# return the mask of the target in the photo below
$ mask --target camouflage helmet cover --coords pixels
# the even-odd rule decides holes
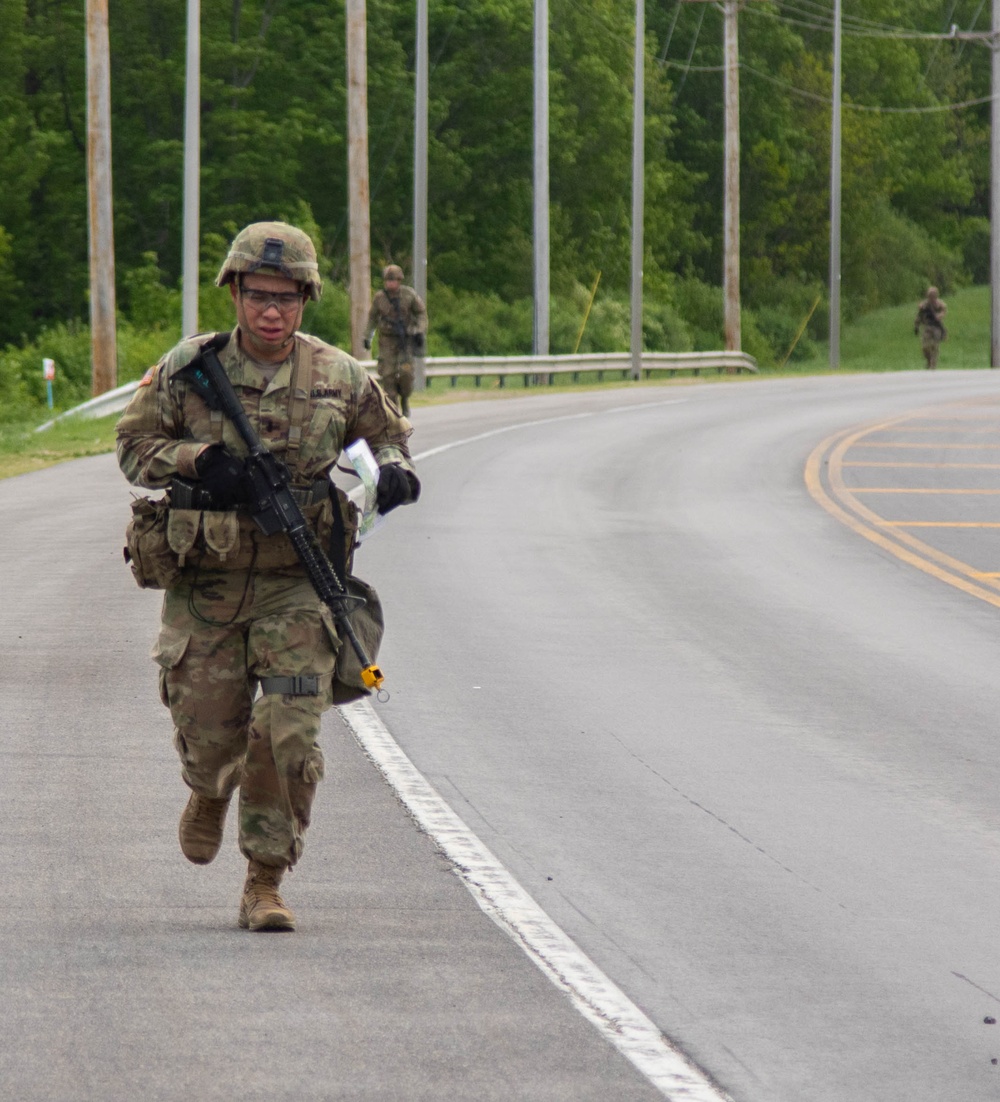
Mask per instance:
[[[319,299],[322,288],[313,242],[304,231],[283,222],[258,222],[247,226],[237,234],[215,281],[218,287],[234,281],[237,275],[259,271],[263,274],[272,273],[288,278],[305,285],[311,299]]]
[[[383,271],[383,281],[392,280],[397,280],[402,281],[404,274],[402,268],[397,265],[392,264],[385,267]]]

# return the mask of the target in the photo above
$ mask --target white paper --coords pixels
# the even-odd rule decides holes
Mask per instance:
[[[385,519],[377,510],[377,486],[379,475],[379,468],[367,442],[363,439],[359,439],[347,447],[344,453],[350,461],[362,485],[350,492],[349,496],[359,508],[361,515],[357,536],[360,543],[381,526]]]

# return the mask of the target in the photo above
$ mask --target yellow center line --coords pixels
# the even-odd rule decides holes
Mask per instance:
[[[896,431],[907,433],[925,433],[949,431],[951,426],[944,424],[928,424],[923,426],[917,425],[910,425],[898,430],[880,430],[888,432]],[[967,428],[960,430],[967,434],[983,434],[1000,433],[1000,422],[996,427],[985,427]],[[952,424],[960,424],[963,422],[957,421]]]
[[[939,423],[945,425],[982,422],[995,422],[1000,424],[1000,415],[993,413],[987,413],[982,415],[963,415],[952,417],[936,416],[930,415],[913,417],[912,422],[915,428],[918,424],[931,425]],[[894,426],[890,426],[884,431],[894,431]]]
[[[807,490],[816,502],[831,515],[857,533],[901,560],[944,582],[1000,609],[1000,573],[983,572],[926,544],[899,527],[891,525],[856,499],[843,481],[841,470],[846,452],[868,433],[889,428],[920,415],[916,412],[880,424],[833,434],[818,445],[807,459],[804,475]],[[824,486],[822,476],[824,457],[830,486],[830,494]],[[989,590],[976,581],[994,587]]]
[[[972,488],[938,488],[922,487],[918,488],[878,487],[848,487],[852,494],[866,493],[875,494],[955,494],[996,495],[1000,494],[1000,489]]]
[[[961,443],[942,441],[937,442],[897,441],[876,441],[870,442],[858,441],[852,446],[857,447],[888,448],[904,448],[925,449],[936,448],[973,449],[978,450],[1000,448],[1000,442],[994,443]]]
[[[857,461],[844,460],[841,464],[842,467],[912,468],[927,469],[1000,469],[1000,463],[942,463],[920,462],[870,461],[861,460]]]

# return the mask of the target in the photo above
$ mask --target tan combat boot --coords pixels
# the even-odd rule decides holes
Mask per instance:
[[[188,860],[196,864],[207,864],[215,858],[221,845],[225,820],[230,798],[211,798],[192,792],[179,822],[179,838],[182,851]]]
[[[248,874],[243,893],[238,922],[240,927],[254,931],[290,931],[295,929],[295,919],[293,913],[286,906],[277,890],[285,869],[264,865],[252,859],[248,863]]]

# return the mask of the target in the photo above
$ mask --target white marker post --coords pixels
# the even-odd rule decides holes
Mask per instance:
[[[55,361],[50,358],[43,358],[43,376],[46,382],[48,409],[54,408],[53,391],[53,382],[55,378]]]

